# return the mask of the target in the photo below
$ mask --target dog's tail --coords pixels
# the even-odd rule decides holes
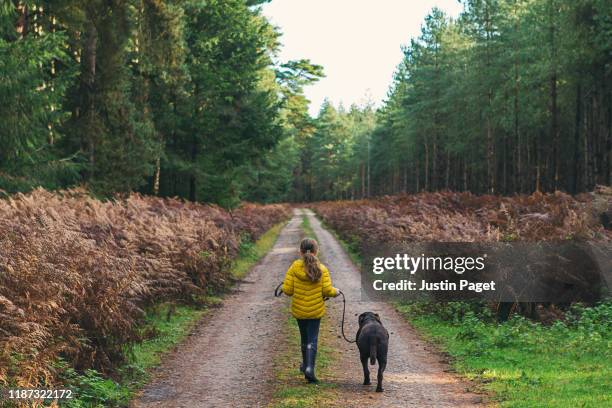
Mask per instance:
[[[378,339],[379,338],[375,337],[374,338],[370,343],[370,365],[372,365],[376,364],[377,352],[377,347]]]

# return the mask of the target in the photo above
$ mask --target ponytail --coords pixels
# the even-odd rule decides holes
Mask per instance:
[[[321,279],[322,273],[319,260],[315,254],[318,252],[318,244],[314,239],[306,238],[302,240],[300,245],[300,249],[306,270],[308,278],[313,282],[317,282]]]

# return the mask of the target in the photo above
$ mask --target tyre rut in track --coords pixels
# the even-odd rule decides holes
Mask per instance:
[[[140,398],[131,405],[135,407],[252,407],[267,406],[274,388],[275,375],[272,360],[275,352],[284,341],[282,328],[286,323],[287,315],[272,294],[274,286],[283,279],[286,269],[296,257],[296,249],[302,234],[300,212],[296,211],[293,217],[281,232],[273,248],[235,289],[231,295],[225,297],[222,307],[206,316],[191,336],[172,353],[157,371],[154,380],[145,387]]]

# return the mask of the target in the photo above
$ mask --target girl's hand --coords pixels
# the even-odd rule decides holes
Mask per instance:
[[[338,296],[340,294],[340,290],[339,289],[334,287],[334,288],[336,292],[336,296]]]

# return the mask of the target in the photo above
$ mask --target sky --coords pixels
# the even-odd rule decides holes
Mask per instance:
[[[402,59],[401,46],[407,44],[411,38],[419,35],[424,18],[435,5],[452,17],[457,17],[462,8],[458,0],[274,0],[263,6],[263,13],[282,33],[281,42],[283,46],[278,57],[281,62],[305,58],[324,67],[326,78],[306,88],[306,96],[311,100],[310,113],[315,117],[322,103],[326,97],[336,105],[341,103],[347,108],[354,103],[361,105],[371,100],[378,107],[385,98],[396,67]]]

